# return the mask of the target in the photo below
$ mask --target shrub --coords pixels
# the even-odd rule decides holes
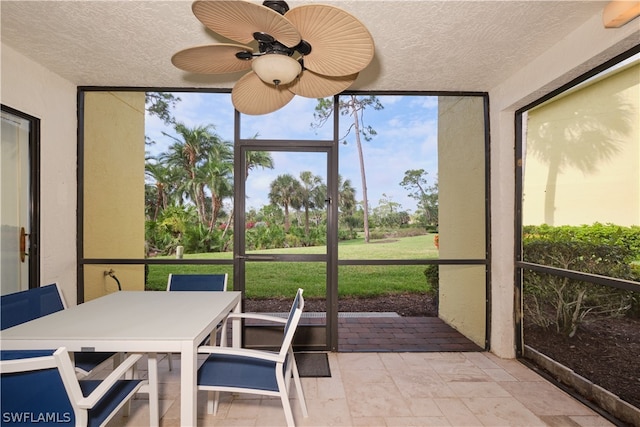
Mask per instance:
[[[427,283],[429,287],[429,293],[434,299],[437,308],[438,305],[439,287],[439,265],[435,264],[432,264],[427,266],[423,273],[425,275]]]
[[[421,228],[415,227],[403,227],[401,228],[376,228],[370,230],[370,238],[378,240],[384,239],[388,239],[393,238],[393,239],[406,237],[421,236],[427,234],[425,230]]]
[[[384,239],[388,236],[382,231],[376,230],[370,230],[370,232],[369,236],[371,240],[379,240]]]
[[[217,227],[210,231],[208,227],[201,224],[196,225],[191,225],[186,228],[183,238],[183,244],[186,253],[199,253],[222,252],[226,248],[225,239],[227,240],[232,236],[226,235],[224,240],[222,237],[222,232]]]
[[[285,247],[290,248],[297,247],[301,247],[303,246],[301,238],[294,234],[287,234],[285,238]]]
[[[426,225],[424,228],[427,233],[438,233],[438,226],[436,225]]]
[[[356,239],[357,237],[357,232],[354,230],[344,229],[340,229],[338,232],[338,239],[342,241]]]
[[[547,226],[533,227],[526,227],[523,242],[524,261],[571,270],[630,280],[638,280],[630,265],[637,254],[623,227],[596,225],[592,227],[585,226],[575,227],[551,227]],[[523,278],[524,298],[524,310],[530,320],[543,327],[555,326],[556,330],[569,336],[574,336],[579,326],[587,317],[596,315],[617,316],[625,314],[632,306],[633,292],[584,282],[564,277],[527,270]]]
[[[634,292],[631,296],[631,306],[628,312],[627,311],[627,316],[635,318],[640,318],[640,292]],[[640,262],[637,261],[631,264],[632,275],[634,276],[634,281],[640,282]]]
[[[256,223],[254,227],[246,231],[246,250],[257,250],[279,248],[286,247],[285,242],[286,236],[283,227],[278,225],[268,225],[265,223]]]

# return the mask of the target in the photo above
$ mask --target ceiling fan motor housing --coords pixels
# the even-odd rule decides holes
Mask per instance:
[[[290,48],[279,42],[272,36],[264,32],[253,32],[253,38],[259,43],[259,51],[262,53],[275,53],[286,54],[290,56],[297,50],[302,55],[308,55],[312,49],[311,44],[302,39],[294,48]]]
[[[271,0],[266,0],[263,2],[263,6],[269,7],[271,9],[283,15],[288,11],[289,11],[289,7],[287,3],[285,1]]]

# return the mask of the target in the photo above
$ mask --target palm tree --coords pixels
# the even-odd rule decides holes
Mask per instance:
[[[326,210],[325,208],[328,201],[328,189],[326,183],[322,182],[318,187],[314,194],[314,203],[316,208],[314,212],[315,212],[315,216],[313,220],[316,226],[320,224],[324,216],[326,219]]]
[[[289,174],[279,175],[271,184],[269,196],[271,203],[284,207],[284,226],[285,232],[288,232],[290,227],[289,208],[298,205],[298,197],[300,193],[301,185],[299,181],[293,176]]]
[[[370,238],[368,215],[368,202],[365,167],[361,136],[368,142],[378,133],[370,126],[364,126],[363,119],[363,113],[365,109],[370,107],[376,110],[380,110],[384,108],[376,96],[370,95],[371,96],[362,97],[355,95],[345,95],[339,97],[339,103],[338,107],[341,114],[352,116],[353,122],[347,130],[345,136],[340,139],[346,143],[346,138],[353,129],[358,153],[362,186],[363,200],[364,226],[365,242],[368,243]],[[323,125],[331,116],[333,112],[334,104],[330,99],[325,98],[318,100],[314,115],[316,122],[312,127],[318,127]]]
[[[171,185],[169,168],[159,163],[146,162],[145,167],[145,174],[153,181],[152,185],[154,186],[155,199],[151,207],[153,210],[153,215],[150,215],[150,219],[154,221],[157,219],[159,212],[167,207],[168,203],[168,197],[167,190]]]
[[[217,219],[220,213],[224,199],[233,195],[233,163],[222,159],[217,159],[212,155],[204,168],[208,177],[208,187],[211,193],[211,220],[209,226],[209,231],[213,230]]]
[[[248,178],[250,171],[255,169],[259,167],[259,168],[266,169],[264,168],[272,169],[274,168],[274,164],[272,156],[269,152],[261,151],[246,151],[245,172],[245,180]],[[231,212],[228,216],[227,221],[222,236],[224,238],[233,218],[234,213],[233,208]],[[257,134],[253,137],[256,138]]]
[[[246,151],[245,174],[245,180],[249,175],[250,171],[259,167],[263,169],[267,168],[272,169],[274,168],[274,164],[273,159],[270,153],[265,151]]]
[[[356,191],[352,185],[351,180],[347,179],[343,181],[342,175],[338,175],[338,206],[342,214],[349,216],[353,215],[356,204],[356,201],[355,197]]]
[[[207,185],[211,193],[211,219],[209,223],[209,230],[213,229],[220,212],[224,198],[233,196],[233,148],[231,142],[223,141],[216,137],[214,141],[205,164],[203,168],[205,172],[207,180]]]
[[[209,151],[211,150],[214,144],[219,138],[212,133],[213,125],[199,126],[189,128],[181,123],[175,124],[175,131],[182,139],[163,132],[162,133],[175,141],[169,148],[168,152],[162,154],[160,158],[167,166],[175,168],[180,171],[184,179],[182,188],[186,191],[190,199],[195,205],[199,220],[202,224],[206,224],[205,192],[206,180],[198,173],[198,169],[207,160]]]
[[[304,171],[300,173],[301,184],[299,191],[299,202],[304,209],[305,217],[305,235],[309,236],[309,211],[317,206],[319,190],[322,183],[322,178],[309,171]]]

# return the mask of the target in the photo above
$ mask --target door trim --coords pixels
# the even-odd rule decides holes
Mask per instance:
[[[1,111],[21,118],[29,122],[30,129],[28,146],[29,156],[29,200],[28,204],[29,216],[29,243],[27,247],[28,257],[29,288],[35,288],[40,286],[40,194],[41,190],[40,181],[41,158],[40,153],[40,119],[22,112],[11,107],[1,104]]]

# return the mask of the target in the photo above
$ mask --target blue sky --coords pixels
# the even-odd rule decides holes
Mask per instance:
[[[403,179],[405,170],[422,168],[428,172],[428,184],[432,185],[437,176],[437,97],[387,95],[378,97],[384,107],[381,111],[365,110],[364,124],[372,126],[378,133],[371,141],[362,140],[370,209],[376,207],[384,194],[404,210],[413,213],[416,208],[415,202],[399,184]],[[257,134],[259,139],[331,139],[332,123],[327,123],[319,130],[312,129],[313,111],[317,101],[297,96],[287,106],[273,113],[261,116],[242,116],[241,136],[247,138]],[[234,113],[229,94],[179,93],[181,99],[174,111],[174,117],[189,127],[213,124],[216,133],[226,140],[233,141],[233,125]],[[247,206],[257,208],[268,203],[269,184],[280,174],[289,173],[297,177],[303,171],[308,170],[326,179],[325,155],[317,153],[290,153],[272,152],[276,169],[253,171],[247,182]],[[362,200],[360,168],[355,139],[352,132],[339,148],[339,172],[345,179],[349,179],[356,190],[356,200]],[[167,127],[158,118],[146,116],[146,135],[158,143],[146,148],[152,155],[165,150],[173,142],[170,138],[163,136],[162,132],[173,134],[172,129]],[[340,117],[341,138],[352,121],[351,117]]]

